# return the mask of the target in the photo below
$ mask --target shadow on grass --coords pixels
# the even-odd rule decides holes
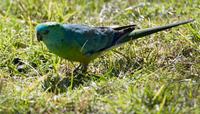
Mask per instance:
[[[69,90],[69,89],[73,89],[77,88],[82,85],[87,83],[88,82],[92,81],[90,80],[95,80],[100,78],[100,77],[92,75],[93,74],[76,74],[72,75],[73,74],[69,75],[68,75],[64,77],[58,76],[60,75],[54,76],[48,76],[47,79],[45,79],[42,86],[45,91],[56,93],[56,94],[65,92]]]
[[[54,75],[48,76],[46,80],[44,80],[43,85],[42,84],[44,90],[49,92],[60,93],[68,91],[70,89],[74,89],[87,84],[91,82],[91,81],[100,80],[106,80],[109,78],[115,77],[122,78],[124,77],[126,73],[131,74],[135,73],[134,72],[143,68],[142,66],[144,63],[143,59],[138,59],[131,62],[130,61],[132,60],[126,60],[129,61],[129,64],[125,64],[123,63],[127,61],[122,60],[116,61],[116,65],[111,66],[107,65],[102,65],[103,69],[101,69],[101,72],[100,72],[93,70],[89,70],[89,72],[84,74],[85,73],[76,72],[70,73],[70,71],[67,71],[66,76],[63,77],[58,75]],[[96,67],[98,67],[97,65]]]

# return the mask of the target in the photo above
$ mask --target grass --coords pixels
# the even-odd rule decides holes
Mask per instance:
[[[168,114],[175,113],[186,114],[191,113],[196,114],[200,113],[200,19],[200,0],[173,0],[165,1],[149,0],[145,1],[133,0],[100,0],[96,1],[84,0],[61,0],[57,1],[51,0],[46,1],[42,0],[1,0],[0,7],[0,113],[4,114],[7,113],[159,113],[164,113]],[[72,23],[87,24],[91,26],[101,26],[126,25],[136,23],[140,28],[144,28],[167,24],[177,21],[190,19],[191,18],[195,19],[195,22],[142,38],[126,44],[112,51],[107,52],[89,65],[89,74],[83,76],[70,74],[78,63],[73,63],[58,57],[48,52],[47,48],[43,44],[36,41],[34,28],[39,23],[49,21],[54,21],[66,23]]]

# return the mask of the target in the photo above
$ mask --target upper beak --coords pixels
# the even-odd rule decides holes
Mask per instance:
[[[36,36],[38,41],[42,41],[42,35],[41,34],[37,32]]]

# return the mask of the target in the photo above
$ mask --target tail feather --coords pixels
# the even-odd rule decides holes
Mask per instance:
[[[150,28],[140,30],[136,30],[130,33],[125,37],[122,37],[117,40],[115,44],[119,44],[124,43],[131,40],[140,38],[154,33],[164,30],[169,29],[173,27],[179,26],[180,25],[189,23],[194,21],[192,18],[191,20],[183,21],[175,23],[170,24],[163,26],[161,26]]]

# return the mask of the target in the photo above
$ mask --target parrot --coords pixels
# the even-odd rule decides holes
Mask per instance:
[[[50,52],[55,54],[62,58],[66,59],[73,62],[73,61],[81,63],[79,65],[74,71],[78,69],[82,71],[83,72],[87,72],[87,68],[90,62],[92,61],[103,53],[111,49],[118,47],[127,42],[161,31],[184,24],[186,24],[194,21],[193,19],[189,19],[189,20],[177,22],[169,24],[163,26],[159,26],[150,28],[140,29],[136,29],[136,24],[129,25],[125,26],[115,27],[92,27],[87,25],[77,24],[67,24],[56,22],[47,22],[41,23],[36,26],[36,37],[39,42],[42,41],[46,46]]]

